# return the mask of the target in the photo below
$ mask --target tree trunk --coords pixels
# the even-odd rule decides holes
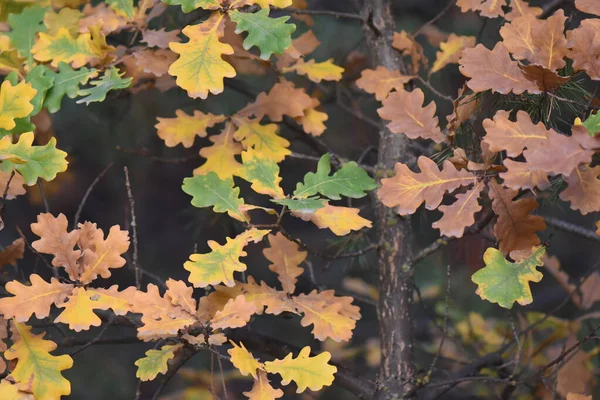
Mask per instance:
[[[380,285],[380,299],[378,311],[382,358],[378,382],[380,386],[375,399],[398,399],[414,386],[415,369],[413,359],[413,319],[412,315],[413,291],[413,269],[407,265],[412,257],[412,231],[410,218],[402,218],[375,198],[375,208],[379,239],[381,246],[378,256]],[[391,0],[364,0],[363,13],[366,19],[364,30],[370,54],[370,60],[373,67],[380,65],[393,70],[400,70],[405,73],[409,72],[392,45],[392,38],[395,26],[391,11]],[[409,147],[409,139],[404,135],[394,134],[386,128],[381,129],[379,142],[378,167],[387,170],[392,170],[396,162],[413,163],[415,158]]]

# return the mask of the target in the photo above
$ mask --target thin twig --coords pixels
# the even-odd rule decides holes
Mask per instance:
[[[4,218],[6,199],[7,198],[10,185],[15,175],[16,171],[13,169],[8,179],[1,199],[0,206],[0,229],[1,231],[4,227]]]
[[[41,196],[43,201],[44,207],[46,213],[50,213],[50,209],[47,197],[44,189],[41,180],[37,180],[37,185],[40,191]]]
[[[136,288],[139,290],[141,287],[141,276],[139,263],[138,258],[138,243],[137,230],[135,210],[135,201],[132,193],[130,181],[128,168],[124,167],[125,178],[125,182],[130,209],[131,217],[131,224],[133,244],[133,258],[132,263],[134,268],[135,274],[135,278]]]
[[[68,354],[72,357],[77,354],[81,352],[100,341],[102,337],[104,334],[112,324],[111,320],[109,322],[105,324],[105,325],[95,338],[94,338],[90,341],[81,347]]]
[[[291,7],[288,7],[284,9],[275,8],[274,10],[292,13],[296,14],[315,15],[330,16],[338,18],[355,20],[364,21],[365,19],[362,15],[350,13],[340,12],[335,11],[331,10],[315,10],[295,8]]]
[[[600,242],[600,236],[594,231],[566,221],[557,218],[545,216],[544,219],[548,225],[552,227],[580,237],[594,241]]]
[[[423,30],[428,26],[434,23],[442,17],[447,12],[453,7],[456,2],[456,0],[450,0],[446,6],[434,17],[425,23],[416,30],[411,36],[415,37],[422,33]]]
[[[29,250],[33,253],[46,264],[46,266],[52,270],[55,278],[59,278],[59,276],[58,269],[49,263],[44,256],[31,246],[31,245],[22,231],[17,225],[16,229],[19,234],[26,244]]]
[[[451,103],[455,102],[454,101],[454,100],[451,96],[445,95],[437,90],[428,80],[426,80],[420,76],[417,75],[417,79],[435,95],[442,99],[443,99]]]
[[[92,182],[89,186],[81,200],[75,215],[72,227],[73,230],[77,228],[81,213],[85,204],[93,189],[104,175],[111,169],[114,164],[113,162],[110,162],[97,176]]]

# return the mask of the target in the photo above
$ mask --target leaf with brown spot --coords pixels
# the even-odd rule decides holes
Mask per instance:
[[[494,229],[494,233],[499,242],[499,248],[505,255],[516,250],[530,250],[535,246],[541,243],[536,231],[542,231],[546,229],[546,224],[542,217],[531,215],[531,212],[537,208],[538,204],[536,200],[532,198],[522,198],[517,200],[513,200],[519,193],[515,190],[505,188],[492,179],[488,184],[488,194],[492,201],[492,208],[498,217]]]
[[[582,165],[571,174],[567,180],[567,188],[561,192],[559,196],[561,200],[570,202],[572,210],[578,210],[581,214],[585,215],[591,212],[600,211],[600,179],[600,165],[592,168],[588,165]]]
[[[475,220],[475,214],[482,209],[478,200],[481,193],[485,186],[482,180],[475,185],[475,186],[465,193],[456,195],[456,201],[450,205],[443,205],[437,208],[443,213],[442,218],[432,224],[432,227],[440,230],[440,234],[445,236],[458,238],[462,237],[466,228],[474,224]]]
[[[548,179],[548,174],[542,171],[536,170],[530,170],[527,163],[519,162],[510,159],[506,159],[503,163],[507,170],[499,175],[503,180],[504,186],[517,190],[521,189],[526,190],[532,190],[536,187],[541,190],[545,190],[551,187],[551,183]]]
[[[298,244],[286,238],[280,231],[277,235],[269,234],[268,238],[270,247],[263,250],[264,257],[273,263],[269,265],[269,269],[277,274],[284,290],[292,295],[295,291],[295,286],[297,281],[297,277],[303,273],[304,269],[298,266],[307,258],[307,252],[300,250]]]
[[[468,186],[476,182],[476,176],[464,170],[458,171],[450,161],[446,160],[441,171],[433,160],[423,156],[417,160],[421,173],[414,173],[404,164],[398,162],[395,166],[395,177],[381,179],[382,186],[376,194],[386,207],[397,207],[396,211],[401,215],[413,214],[424,201],[427,209],[431,210],[435,209],[440,205],[445,193],[450,192],[461,186]]]
[[[537,94],[541,93],[540,89],[534,83],[527,79],[519,67],[518,63],[511,59],[506,47],[499,41],[495,46],[493,50],[489,50],[480,43],[474,48],[465,49],[459,62],[460,66],[460,72],[471,79],[467,82],[467,86],[475,92],[481,92],[489,90],[503,94],[507,94],[511,92],[517,94],[521,94],[526,91],[532,94]]]
[[[392,121],[386,125],[392,133],[403,134],[412,139],[422,138],[426,139],[430,139],[437,143],[443,143],[446,139],[438,125],[438,118],[435,114],[436,110],[436,106],[434,102],[429,103],[427,106],[423,107],[424,97],[424,93],[418,88],[410,92],[403,89],[390,94],[382,103],[384,106],[378,109],[378,113],[382,119]]]
[[[414,76],[402,75],[398,70],[391,70],[382,66],[378,66],[375,70],[371,69],[367,69],[363,70],[360,78],[356,82],[357,86],[368,93],[373,94],[378,101],[384,100],[392,90],[404,90],[404,85],[414,78]]]

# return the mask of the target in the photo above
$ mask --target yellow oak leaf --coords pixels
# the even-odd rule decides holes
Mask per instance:
[[[283,73],[291,72],[295,72],[301,75],[305,75],[312,81],[319,84],[322,80],[331,81],[338,81],[342,79],[342,75],[344,71],[344,68],[338,66],[333,63],[333,58],[323,62],[315,62],[315,60],[304,61],[303,59],[299,59],[295,64],[282,70]]]
[[[286,238],[283,234],[279,232],[275,235],[270,234],[268,237],[270,247],[264,249],[263,254],[272,264],[269,265],[269,269],[277,274],[284,290],[288,293],[293,294],[295,290],[297,279],[305,270],[298,266],[307,258],[307,251],[300,251],[298,244]]]
[[[284,393],[281,389],[275,389],[271,386],[267,376],[266,372],[262,371],[258,371],[258,378],[256,378],[253,386],[251,391],[242,393],[250,400],[272,400],[277,399],[283,397]]]
[[[44,17],[44,23],[47,29],[46,33],[52,36],[56,35],[61,28],[65,28],[75,37],[79,32],[79,21],[82,15],[79,10],[70,8],[64,8],[56,12],[52,10],[47,11]]]
[[[19,384],[13,384],[9,381],[7,379],[3,379],[0,383],[0,398],[4,399],[17,400],[35,400],[34,396],[25,392],[19,391]]]
[[[26,322],[34,313],[37,319],[42,319],[48,316],[52,305],[63,301],[71,292],[74,286],[70,284],[65,284],[60,282],[55,278],[51,278],[50,283],[46,282],[38,274],[30,274],[31,285],[24,285],[17,281],[8,282],[5,287],[6,291],[13,296],[0,298],[0,312],[6,319],[13,318],[18,322]]]
[[[43,32],[39,33],[39,38],[33,46],[31,52],[37,61],[46,62],[50,61],[52,67],[58,67],[59,62],[66,62],[76,69],[89,63],[96,62],[105,57],[107,52],[115,48],[109,47],[100,47],[93,41],[91,33],[84,33],[75,38],[67,28],[61,27],[55,35],[50,35]]]
[[[259,119],[253,119],[239,118],[235,117],[233,121],[238,127],[234,134],[234,138],[241,142],[244,149],[252,148],[266,158],[274,161],[278,163],[284,160],[287,155],[292,154],[288,148],[291,143],[277,134],[278,129],[278,125],[274,124],[261,125]]]
[[[464,49],[475,46],[476,38],[473,36],[459,36],[453,33],[451,33],[446,41],[440,44],[440,51],[436,53],[436,59],[430,72],[432,74],[440,70],[450,64],[458,63]]]
[[[33,334],[29,326],[19,323],[14,323],[12,327],[13,335],[13,346],[3,353],[7,360],[16,360],[16,365],[10,376],[15,382],[27,386],[36,399],[43,400],[58,399],[62,396],[68,396],[71,392],[70,382],[62,376],[61,371],[69,369],[73,366],[73,359],[68,355],[53,356],[50,352],[57,348],[56,343],[43,339],[45,333],[37,335]]]
[[[242,165],[234,157],[242,153],[242,145],[234,141],[235,125],[231,122],[227,122],[222,132],[218,135],[214,135],[209,138],[213,145],[208,147],[203,147],[200,151],[200,155],[207,159],[204,164],[194,170],[194,175],[205,175],[212,171],[214,172],[222,179],[232,178],[234,176],[240,176],[242,172]]]
[[[183,29],[183,33],[191,39],[186,43],[170,43],[169,48],[180,55],[179,59],[173,63],[169,69],[169,74],[176,77],[177,85],[186,90],[190,97],[206,99],[209,93],[220,94],[224,89],[223,79],[235,77],[235,69],[222,58],[223,55],[231,55],[234,51],[230,45],[220,42],[219,38],[223,35],[222,23],[224,15],[215,11],[208,20],[198,25],[189,25]]]
[[[23,81],[14,86],[7,80],[5,80],[0,87],[0,128],[9,130],[14,128],[16,126],[15,119],[27,117],[35,108],[31,102],[37,93],[37,90],[32,87],[32,85]]]
[[[235,284],[233,277],[234,272],[241,272],[247,269],[246,265],[239,261],[239,258],[246,256],[244,248],[248,243],[260,241],[269,231],[252,228],[235,237],[234,239],[228,238],[226,244],[221,245],[214,241],[208,241],[208,245],[212,251],[207,254],[192,254],[189,261],[184,264],[184,268],[190,272],[189,281],[196,287],[202,287],[223,283],[228,286],[234,286]]]
[[[326,203],[324,207],[318,209],[312,213],[308,213],[293,211],[292,214],[306,221],[312,222],[321,229],[330,229],[336,236],[344,236],[353,231],[358,231],[363,228],[372,226],[372,222],[364,218],[359,215],[359,209],[339,206],[333,206]]]
[[[211,113],[206,114],[196,110],[194,111],[193,115],[188,115],[182,110],[176,110],[176,117],[172,118],[157,118],[158,122],[155,126],[159,137],[164,140],[167,147],[174,147],[181,144],[186,148],[192,147],[196,136],[202,137],[206,137],[207,133],[207,129],[225,120],[225,116],[211,114]]]
[[[89,283],[99,276],[106,278],[110,277],[111,273],[109,269],[121,268],[125,265],[126,261],[121,255],[129,249],[129,235],[127,231],[122,231],[118,225],[112,226],[105,240],[102,229],[97,228],[95,224],[87,222],[80,226],[82,233],[82,237],[89,237],[92,239],[80,246],[83,251],[83,258],[80,262],[81,266],[81,275],[79,279],[82,283]]]
[[[230,299],[225,305],[222,310],[217,311],[210,322],[212,329],[238,328],[245,326],[250,320],[253,315],[256,311],[256,307],[254,303],[247,301],[244,295],[239,295],[234,299]]]
[[[283,359],[279,359],[272,361],[264,362],[265,370],[270,373],[277,373],[281,375],[282,379],[282,385],[287,385],[293,380],[297,386],[297,393],[302,393],[308,388],[313,391],[317,391],[321,389],[325,386],[330,386],[333,382],[337,368],[328,363],[331,358],[331,354],[327,352],[323,352],[316,356],[310,358],[311,348],[307,346],[300,351],[296,359],[291,352]]]
[[[243,343],[240,343],[240,346],[236,345],[233,341],[229,341],[234,348],[227,350],[231,358],[231,362],[240,372],[244,376],[252,375],[254,379],[258,379],[257,370],[262,370],[262,366],[260,362],[254,358],[250,352],[246,349]]]
[[[317,110],[317,108],[320,104],[319,100],[313,98],[313,106],[305,110],[303,116],[294,118],[297,123],[301,125],[304,131],[305,132],[314,136],[319,136],[323,134],[326,129],[326,125],[323,123],[329,119],[328,115],[324,112]]]
[[[285,195],[279,184],[282,179],[279,175],[279,167],[276,162],[267,158],[262,154],[251,148],[242,153],[243,167],[240,175],[244,179],[252,184],[251,187],[255,192],[267,195],[275,199],[283,199]]]

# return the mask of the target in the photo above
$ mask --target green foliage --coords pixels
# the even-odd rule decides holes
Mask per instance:
[[[244,204],[243,199],[239,198],[239,188],[234,187],[233,179],[229,178],[223,180],[219,178],[217,174],[212,171],[205,175],[200,175],[184,179],[182,188],[184,192],[192,196],[191,204],[196,207],[202,208],[207,207],[213,207],[214,212],[226,212],[231,216],[235,218],[245,220],[238,208]]]
[[[10,39],[12,44],[16,47],[21,56],[27,58],[29,66],[34,62],[31,55],[31,50],[35,40],[36,33],[41,32],[46,32],[46,27],[43,23],[44,18],[47,8],[43,8],[38,5],[24,9],[20,14],[9,14],[8,21],[12,30],[6,34]]]
[[[66,95],[70,98],[74,98],[79,95],[80,85],[86,84],[91,77],[95,76],[96,72],[95,68],[89,69],[85,67],[75,70],[66,63],[60,61],[57,72],[50,70],[49,75],[54,77],[54,83],[48,92],[44,104],[49,112],[54,113],[60,110],[63,97]]]
[[[120,73],[118,69],[114,66],[105,71],[101,79],[95,80],[89,83],[94,87],[80,90],[78,95],[87,96],[77,101],[78,104],[83,103],[87,105],[92,102],[99,102],[104,101],[108,92],[112,90],[124,89],[130,86],[132,82],[132,78],[120,78],[125,73]]]

